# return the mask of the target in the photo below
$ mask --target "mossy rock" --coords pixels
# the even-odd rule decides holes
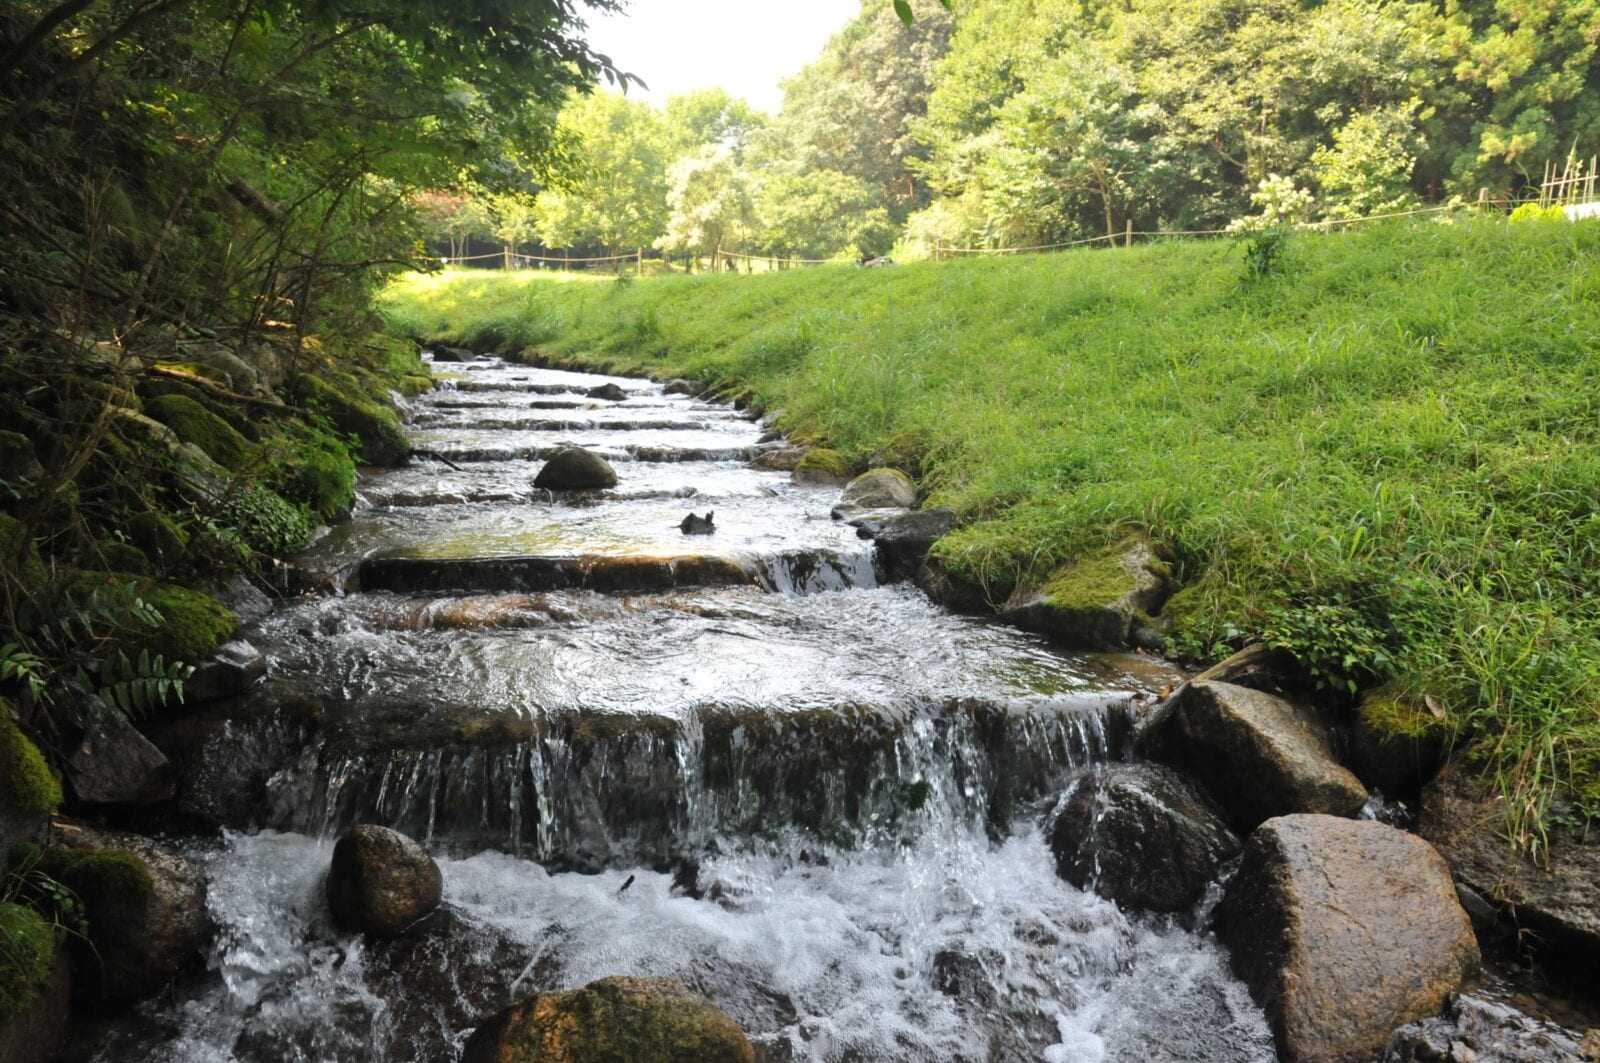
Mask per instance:
[[[1056,570],[1040,585],[1021,584],[1001,608],[1001,616],[1017,626],[1049,635],[1073,647],[1088,649],[1118,649],[1128,644],[1135,618],[1158,612],[1171,592],[1171,567],[1157,556],[1148,540],[1135,537],[1080,558]]]
[[[296,398],[324,415],[341,431],[357,437],[360,460],[372,465],[391,466],[402,464],[411,456],[410,444],[394,410],[374,399],[362,394],[353,377],[336,384],[317,377],[303,376],[295,383]]]
[[[131,1000],[146,995],[142,958],[148,949],[149,921],[155,886],[148,866],[136,853],[119,849],[76,849],[52,848],[45,850],[37,868],[73,892],[80,903],[87,926],[87,940],[73,941],[80,995],[96,1001]]]
[[[286,500],[301,505],[324,520],[331,519],[349,511],[355,499],[356,467],[350,452],[340,440],[329,434],[308,430],[285,440],[285,453],[272,484]]]
[[[12,717],[11,705],[0,699],[0,813],[20,813],[24,815],[46,815],[56,808],[63,799],[60,783],[37,747],[20,729]]]
[[[126,530],[131,545],[145,557],[146,561],[163,570],[171,569],[181,561],[188,543],[188,535],[165,515],[154,511],[146,511],[135,515],[128,522]]]
[[[1361,781],[1391,797],[1413,799],[1440,768],[1447,750],[1459,733],[1459,722],[1447,713],[1442,702],[1434,700],[1438,715],[1425,698],[1407,696],[1390,686],[1365,692],[1350,730],[1346,759]]]
[[[245,467],[254,451],[251,444],[238,430],[195,400],[180,394],[166,394],[153,399],[146,406],[146,413],[172,430],[181,441],[194,444],[225,469],[236,472]]]
[[[99,544],[98,548],[101,559],[110,571],[148,577],[153,571],[149,558],[143,551],[129,543],[116,541]]]
[[[850,465],[843,455],[834,450],[823,448],[813,448],[806,453],[796,465],[792,478],[795,483],[824,486],[842,485],[850,481]]]
[[[23,1013],[50,979],[55,948],[53,929],[39,914],[30,909],[14,903],[0,901],[0,1026]]]
[[[143,640],[143,647],[161,656],[169,663],[176,661],[193,664],[206,660],[230,636],[237,626],[235,615],[214,597],[200,591],[164,583],[144,591],[142,597],[161,613],[163,620],[158,631]]]
[[[407,374],[401,378],[399,389],[401,393],[409,397],[414,397],[431,391],[435,385],[435,381],[431,375],[423,374]]]

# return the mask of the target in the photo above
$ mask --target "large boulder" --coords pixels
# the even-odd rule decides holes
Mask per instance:
[[[151,804],[172,797],[175,792],[174,772],[166,756],[121,713],[108,711],[96,714],[86,723],[81,741],[64,763],[64,773],[76,801],[88,805]]]
[[[1238,853],[1241,844],[1207,802],[1175,773],[1156,765],[1129,764],[1099,766],[1083,776],[1068,790],[1051,827],[1050,843],[1059,876],[1076,886],[1093,890],[1125,907],[1168,912],[1187,910],[1216,876],[1222,865]]]
[[[836,520],[854,513],[872,510],[909,509],[916,504],[917,496],[915,485],[905,473],[890,468],[877,468],[857,476],[846,485],[832,513]]]
[[[397,831],[373,825],[360,825],[345,833],[336,843],[327,882],[327,895],[334,922],[342,928],[382,937],[399,935],[436,909],[442,898],[442,875],[437,865],[418,843]]]
[[[1157,614],[1172,590],[1169,566],[1158,558],[1147,539],[1135,538],[1070,562],[1052,574],[1042,584],[1022,583],[1001,607],[1000,616],[1013,625],[1050,636],[1068,646],[1085,649],[1118,649],[1127,646],[1137,618]]]
[[[1552,823],[1547,832],[1547,844],[1539,862],[1514,848],[1506,838],[1507,808],[1500,792],[1458,764],[1445,768],[1423,792],[1419,832],[1440,850],[1460,882],[1495,904],[1521,926],[1533,932],[1543,945],[1574,956],[1592,958],[1600,948],[1600,837]]]
[[[547,461],[534,480],[534,487],[553,490],[572,490],[608,488],[617,485],[618,476],[614,468],[602,457],[584,449],[572,447],[561,450]]]
[[[1135,740],[1141,754],[1179,769],[1197,779],[1224,810],[1235,827],[1245,832],[1272,817],[1301,811],[1354,816],[1369,797],[1359,780],[1336,761],[1326,732],[1307,710],[1284,699],[1245,687],[1207,681],[1187,683],[1149,718]]]
[[[1459,905],[1444,859],[1422,839],[1383,824],[1322,815],[1290,815],[1266,821],[1247,841],[1238,871],[1229,884],[1217,912],[1217,932],[1230,951],[1233,968],[1265,1010],[1284,1063],[1316,1063],[1370,1058],[1382,1050],[1396,1028],[1436,1014],[1479,965],[1478,947],[1468,917]]]
[[[72,891],[81,901],[88,925],[87,940],[73,942],[77,956],[76,996],[96,1006],[118,1006],[155,996],[187,968],[198,965],[213,928],[206,909],[207,879],[202,867],[192,859],[139,834],[102,830],[60,819],[52,828],[53,848],[46,849],[39,868]]]
[[[742,1031],[726,1013],[671,978],[613,977],[602,979],[573,991],[541,993],[504,1010],[477,1028],[467,1043],[461,1063],[674,1063],[754,1063],[754,1050]]]

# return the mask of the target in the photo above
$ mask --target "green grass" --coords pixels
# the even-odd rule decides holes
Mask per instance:
[[[1507,789],[1520,841],[1537,845],[1558,795],[1600,802],[1600,225],[1460,220],[1296,237],[1278,274],[1249,281],[1236,245],[1198,242],[877,269],[822,268],[756,276],[669,277],[634,283],[464,272],[405,280],[385,297],[392,327],[420,338],[492,343],[586,365],[695,379],[747,393],[797,434],[839,449],[855,464],[911,467],[935,503],[956,507],[964,525],[939,545],[943,561],[999,598],[1020,578],[1039,577],[1138,528],[1160,544],[1185,588],[1175,614],[1174,644],[1192,656],[1213,657],[1255,635],[1287,646],[1331,688],[1379,686],[1415,706],[1431,694]]]

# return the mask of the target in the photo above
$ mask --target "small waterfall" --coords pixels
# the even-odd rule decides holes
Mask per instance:
[[[899,719],[820,712],[792,719],[761,715],[693,717],[688,725],[638,727],[598,734],[581,720],[554,726],[527,741],[491,748],[462,744],[360,755],[312,745],[294,771],[281,772],[271,783],[269,826],[328,836],[359,822],[376,822],[412,834],[434,847],[460,852],[486,848],[534,856],[551,867],[590,869],[640,865],[666,868],[717,846],[797,830],[827,844],[869,847],[955,826],[1001,836],[1018,808],[1057,791],[1082,767],[1117,755],[1129,730],[1128,709],[1036,706],[1023,709],[959,702],[935,712],[917,712]]]

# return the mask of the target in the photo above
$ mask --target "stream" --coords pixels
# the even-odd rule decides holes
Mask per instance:
[[[521,996],[617,974],[673,975],[732,1014],[767,1061],[1273,1060],[1266,1022],[1214,942],[1188,919],[1137,917],[1058,879],[1042,828],[1058,795],[1087,765],[1124,756],[1135,702],[1175,676],[1149,657],[1056,653],[1044,640],[990,621],[948,614],[908,584],[882,584],[872,542],[829,515],[838,489],[794,486],[788,474],[752,468],[765,426],[724,405],[673,394],[648,381],[535,369],[488,359],[459,365],[411,410],[414,444],[445,459],[363,474],[355,515],[325,534],[298,563],[340,593],[290,599],[244,631],[270,662],[266,680],[218,710],[226,719],[195,737],[184,801],[224,828],[219,837],[181,840],[212,876],[209,906],[218,931],[205,973],[98,1034],[88,1057],[108,1061],[450,1060],[478,1021]],[[446,907],[424,934],[386,943],[340,934],[329,922],[321,890],[334,838],[358,821],[390,825],[422,841],[443,868]],[[554,498],[531,487],[542,460],[568,444],[600,452],[620,473],[615,489]],[[677,526],[687,512],[715,511],[715,534],[688,537]],[[608,382],[627,393],[619,402],[584,395]]]

